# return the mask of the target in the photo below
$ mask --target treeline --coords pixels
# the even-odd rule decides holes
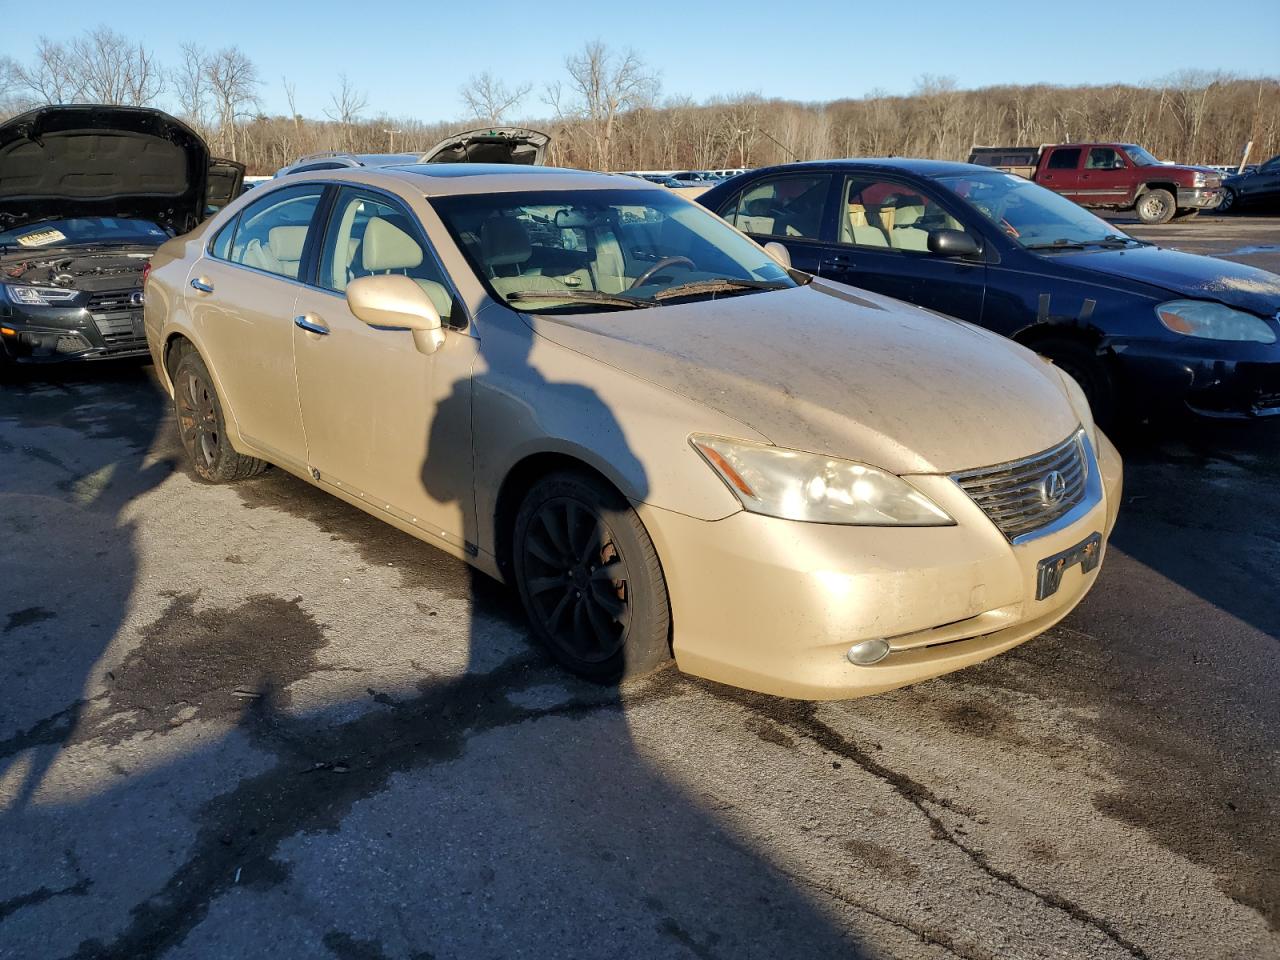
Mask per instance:
[[[798,103],[742,94],[702,103],[662,94],[659,78],[637,54],[593,42],[565,59],[563,78],[535,92],[532,84],[484,73],[471,78],[457,91],[466,116],[442,123],[376,114],[356,79],[341,75],[322,118],[302,117],[296,109],[296,87],[283,75],[276,83],[290,109],[283,115],[263,113],[259,103],[268,86],[260,67],[235,47],[214,51],[185,43],[168,59],[102,26],[63,43],[44,39],[26,60],[0,57],[0,114],[9,115],[41,103],[95,102],[152,105],[172,111],[200,130],[217,154],[244,162],[251,173],[270,173],[303,155],[323,151],[383,152],[423,150],[465,126],[506,122],[532,126],[553,134],[552,163],[608,170],[746,167],[803,159],[894,155],[965,159],[971,144],[1033,144],[1091,139],[1139,142],[1161,158],[1194,163],[1236,163],[1246,142],[1254,141],[1254,161],[1280,153],[1280,77],[1244,78],[1187,70],[1150,85],[1079,86],[1013,85],[961,91],[951,77],[921,76],[910,95],[879,93],[821,103]]]

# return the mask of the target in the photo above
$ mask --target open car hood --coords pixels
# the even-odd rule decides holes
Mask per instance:
[[[9,228],[46,219],[88,216],[121,216],[148,219],[178,233],[187,232],[204,218],[210,161],[207,145],[195,131],[172,116],[151,108],[84,104],[40,107],[0,124],[0,227]]]
[[[463,132],[443,140],[420,157],[419,163],[493,163],[527,165],[544,165],[550,140],[549,135],[532,129],[513,127],[492,127]]]

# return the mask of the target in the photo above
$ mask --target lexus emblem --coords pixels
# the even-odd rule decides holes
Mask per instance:
[[[1042,481],[1040,494],[1043,505],[1052,506],[1062,503],[1067,491],[1066,479],[1060,471],[1054,470],[1048,473]]]
[[[130,306],[135,307],[141,307],[144,303],[144,295],[142,291],[135,291],[130,295],[129,302]]]

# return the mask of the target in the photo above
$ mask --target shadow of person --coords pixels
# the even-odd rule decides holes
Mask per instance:
[[[91,674],[125,619],[138,570],[134,523],[125,514],[126,506],[162,481],[173,470],[173,461],[163,454],[166,404],[147,368],[114,365],[103,367],[82,366],[25,372],[0,390],[0,450],[6,466],[0,473],[0,577],[8,602],[0,612],[0,658],[8,665],[5,696],[0,699],[0,779],[14,798],[8,812],[20,811],[31,799],[61,747],[73,733],[102,679]]]

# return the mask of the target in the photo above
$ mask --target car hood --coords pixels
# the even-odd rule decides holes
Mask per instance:
[[[647,310],[529,317],[538,335],[696,401],[733,418],[780,446],[866,462],[900,474],[943,473],[1015,460],[1046,449],[1069,435],[1079,425],[1058,372],[1019,345],[962,322],[826,280],[795,289],[665,306]]]
[[[1271,316],[1280,310],[1280,276],[1258,268],[1225,260],[1155,247],[1136,247],[1122,250],[1105,250],[1052,254],[1054,259],[1077,268],[1084,272],[1126,279],[1165,289],[1181,297],[1213,300],[1263,316]]]
[[[549,135],[532,129],[513,127],[493,127],[467,131],[447,138],[423,154],[417,161],[423,163],[494,163],[544,166],[550,139]]]
[[[202,220],[210,157],[204,141],[184,123],[156,109],[99,105],[44,106],[0,123],[0,224],[7,228],[47,219],[86,216],[129,216],[147,219],[182,233]]]

